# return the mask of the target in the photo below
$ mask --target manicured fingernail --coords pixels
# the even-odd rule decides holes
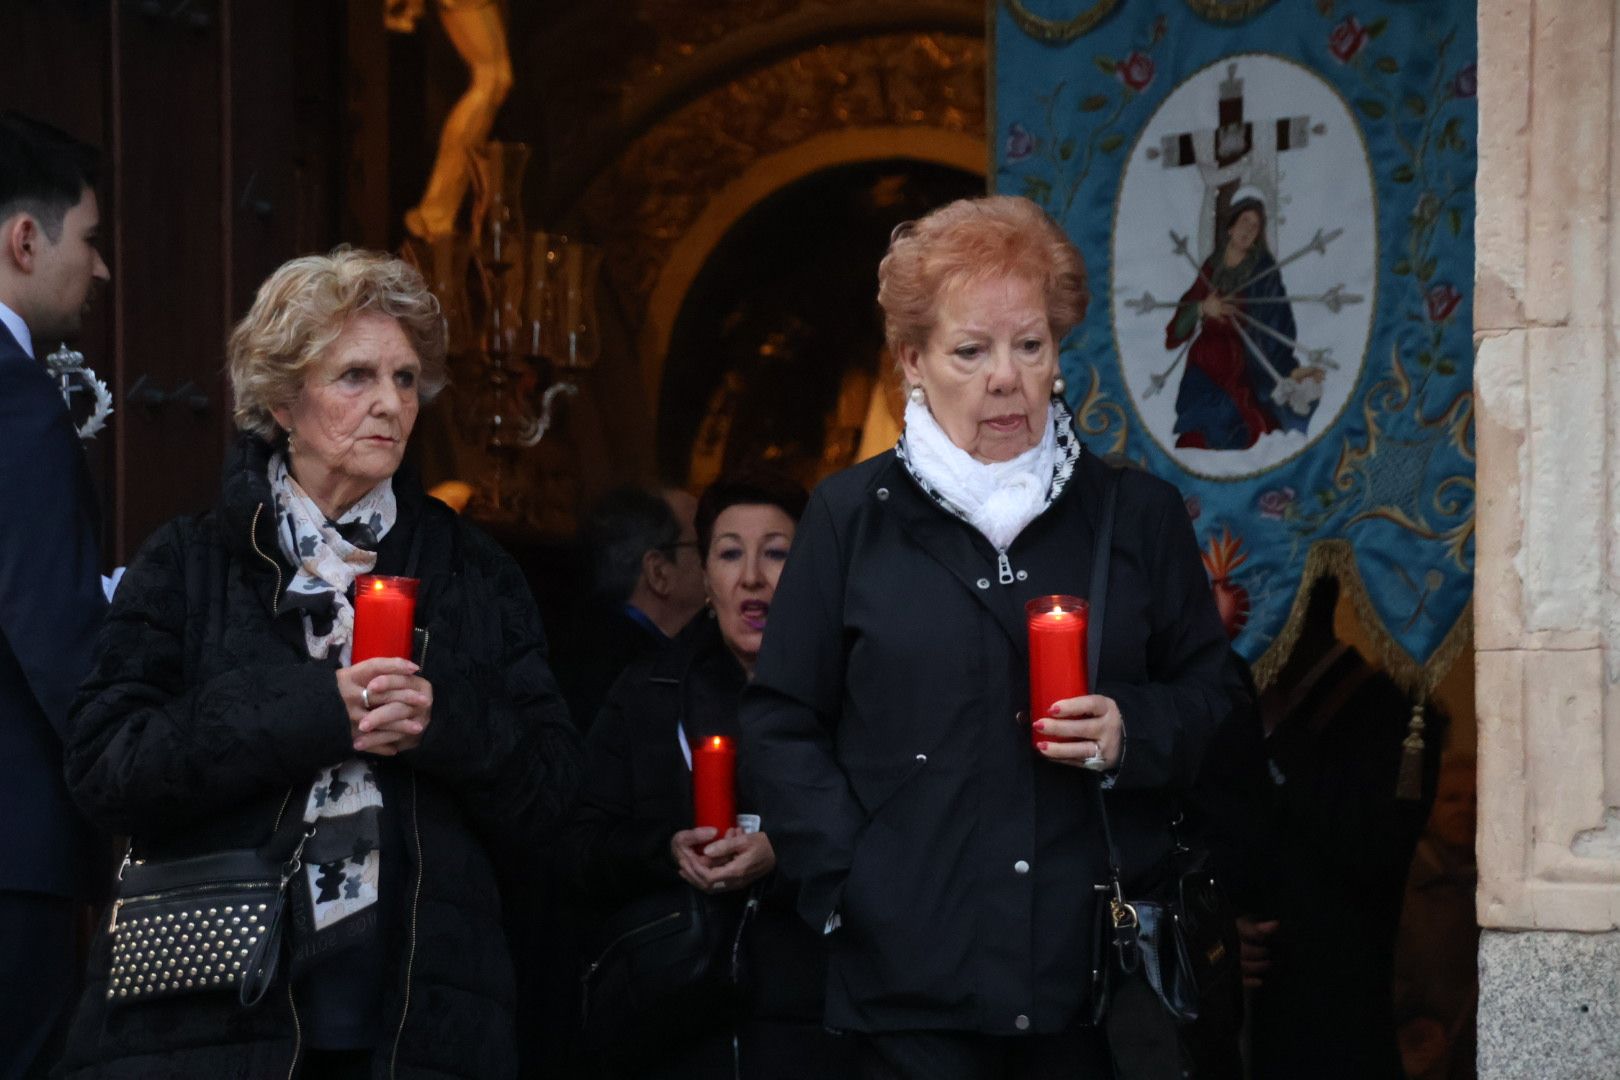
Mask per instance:
[[[1047,751],[1050,743],[1043,741],[1037,743],[1037,749],[1043,753]]]
[[[1042,732],[1046,730],[1046,726],[1043,721],[1037,720],[1033,725],[1035,731]]]

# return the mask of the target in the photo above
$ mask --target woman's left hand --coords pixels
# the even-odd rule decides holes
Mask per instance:
[[[1105,771],[1116,767],[1120,762],[1123,743],[1123,722],[1116,703],[1109,697],[1094,694],[1061,700],[1055,703],[1052,716],[1038,719],[1034,723],[1037,750],[1049,760],[1062,764]],[[1053,736],[1050,740],[1040,739],[1042,735]]]

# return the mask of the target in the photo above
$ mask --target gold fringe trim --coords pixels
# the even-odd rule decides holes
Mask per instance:
[[[1253,677],[1262,691],[1275,680],[1299,640],[1312,586],[1323,576],[1336,577],[1360,624],[1370,637],[1380,667],[1393,679],[1403,692],[1420,703],[1428,700],[1451,667],[1472,643],[1472,598],[1426,664],[1420,664],[1391,636],[1373,605],[1347,539],[1319,540],[1308,552],[1303,574],[1286,622],[1272,644],[1252,665]]]

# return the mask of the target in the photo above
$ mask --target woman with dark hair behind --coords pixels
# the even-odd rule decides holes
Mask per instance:
[[[709,605],[661,653],[632,665],[616,683],[590,732],[581,801],[562,842],[565,871],[593,905],[612,913],[608,926],[637,923],[645,905],[698,899],[706,916],[732,929],[746,907],[753,916],[740,936],[750,975],[739,1001],[694,1010],[697,991],[666,1002],[634,1027],[646,1037],[630,1039],[628,1017],[618,1017],[616,1046],[600,1048],[614,1077],[702,1078],[732,1077],[789,1080],[847,1075],[840,1042],[820,1027],[825,964],[819,940],[794,914],[795,894],[776,873],[769,821],[758,832],[693,827],[691,748],[716,735],[737,739],[739,695],[753,671],[779,577],[807,496],[787,479],[756,473],[722,478],[705,491],[699,503],[696,524]],[[601,964],[611,962],[619,934],[604,930]],[[742,790],[738,808],[754,809],[753,793]],[[586,1002],[592,1001],[594,968],[586,981]]]

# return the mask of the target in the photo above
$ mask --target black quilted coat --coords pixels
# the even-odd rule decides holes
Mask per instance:
[[[374,1077],[491,1078],[515,1076],[512,967],[501,925],[500,879],[532,873],[579,776],[579,746],[549,670],[541,621],[519,568],[488,537],[424,494],[419,483],[402,471],[394,480],[401,515],[379,550],[378,572],[420,577],[417,625],[430,633],[423,674],[434,687],[433,718],[418,748],[382,762],[396,771],[409,873],[399,940],[390,942],[385,1037],[374,1059]],[[330,664],[308,659],[299,612],[279,603],[291,570],[280,555],[266,470],[269,447],[247,438],[228,469],[221,501],[211,512],[170,522],[150,540],[127,571],[99,641],[94,668],[74,707],[66,749],[67,780],[80,807],[102,829],[132,836],[148,859],[269,844],[290,790],[296,808],[319,767],[351,757],[349,725]],[[290,1077],[300,1053],[301,1031],[289,986],[278,985],[251,1011],[223,993],[113,1006],[104,997],[109,945],[104,923],[92,950],[87,989],[70,1031],[64,1077]]]

